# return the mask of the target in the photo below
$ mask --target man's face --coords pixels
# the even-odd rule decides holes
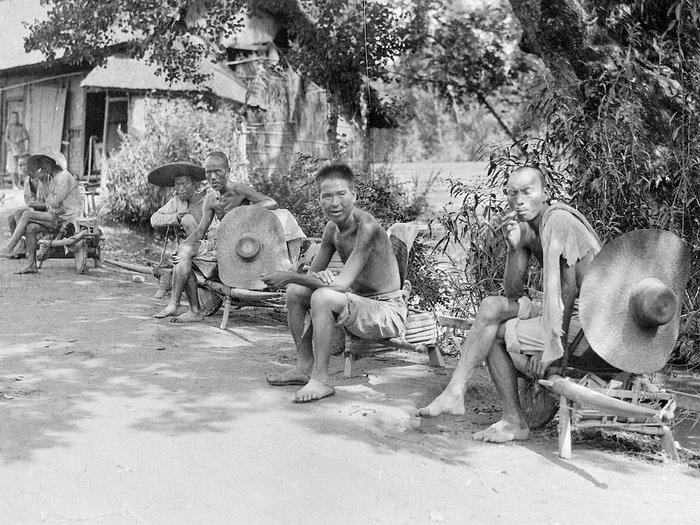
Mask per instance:
[[[228,182],[229,170],[226,166],[224,161],[215,157],[208,157],[204,164],[205,174],[209,183],[214,190],[220,192],[224,190]]]
[[[355,193],[350,184],[347,180],[340,178],[326,178],[320,182],[319,188],[320,192],[320,204],[327,218],[336,223],[341,223],[348,219],[352,213],[356,197]]]
[[[25,157],[24,159],[20,159],[18,162],[18,171],[21,176],[25,176],[27,173],[27,160]]]
[[[186,175],[182,175],[174,177],[174,185],[176,194],[182,199],[188,202],[196,192],[196,186],[193,180],[190,176]]]
[[[517,217],[520,222],[530,221],[536,218],[545,209],[547,195],[539,173],[535,170],[530,168],[522,168],[513,172],[509,178],[506,190],[509,205],[512,210],[517,212]]]
[[[18,114],[13,112],[11,115],[11,123],[14,124],[18,124],[19,122],[19,116]]]

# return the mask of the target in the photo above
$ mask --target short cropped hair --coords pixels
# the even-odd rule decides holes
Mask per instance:
[[[315,176],[315,181],[317,185],[327,179],[339,178],[347,181],[351,188],[354,187],[354,174],[351,168],[345,164],[339,163],[334,163],[321,168]]]
[[[521,170],[528,169],[536,171],[537,173],[543,189],[547,188],[547,182],[546,177],[542,170],[538,167],[534,165],[523,165],[516,168],[512,173],[514,173]]]
[[[216,151],[209,153],[206,158],[210,158],[212,157],[222,162],[223,162],[224,165],[226,169],[230,169],[229,161],[228,157],[224,152],[220,151]]]

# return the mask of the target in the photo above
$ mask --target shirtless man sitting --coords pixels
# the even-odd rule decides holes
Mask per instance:
[[[594,256],[601,248],[594,230],[579,212],[562,204],[548,205],[545,178],[537,168],[521,167],[512,172],[507,182],[507,196],[511,211],[504,216],[501,223],[507,245],[507,254],[504,278],[505,297],[495,296],[485,298],[463,346],[461,358],[447,387],[430,405],[419,410],[420,416],[435,416],[443,414],[463,415],[467,382],[476,368],[485,360],[503,404],[503,411],[501,420],[473,436],[477,440],[496,442],[528,439],[529,429],[520,406],[517,385],[517,372],[533,377],[542,378],[548,367],[561,358],[565,346],[573,340],[581,326],[577,315],[573,315],[582,280]],[[543,267],[544,299],[540,305],[524,296],[524,286],[531,254]]]
[[[204,316],[201,310],[197,293],[197,280],[192,268],[194,262],[208,278],[212,277],[216,267],[216,259],[215,240],[204,238],[215,217],[220,220],[231,210],[241,205],[252,204],[271,209],[278,208],[277,202],[243,184],[231,182],[229,178],[230,170],[228,158],[223,152],[212,152],[206,158],[204,164],[205,175],[214,191],[206,195],[202,209],[202,218],[194,232],[180,245],[177,254],[173,256],[174,268],[174,279],[171,296],[168,304],[162,311],[155,315],[156,319],[176,315],[181,294],[184,289],[190,305],[189,311],[172,319],[173,322],[201,322]]]
[[[43,196],[47,207],[46,212],[32,209],[24,211],[16,226],[14,233],[5,248],[0,251],[0,257],[12,258],[13,250],[24,234],[26,240],[28,265],[14,273],[22,274],[37,273],[36,256],[38,245],[37,235],[41,232],[49,232],[57,230],[63,222],[78,218],[82,211],[83,205],[79,185],[70,173],[61,167],[61,162],[66,160],[59,154],[38,154],[30,157],[27,161],[28,171],[32,177],[39,177],[39,186],[37,193]]]
[[[342,164],[334,164],[321,169],[316,177],[322,210],[329,220],[323,234],[321,244],[307,275],[284,271],[270,272],[261,279],[272,288],[286,287],[286,301],[288,312],[288,322],[297,350],[297,367],[282,374],[271,374],[267,381],[273,385],[305,385],[295,395],[295,402],[307,402],[321,399],[334,394],[328,370],[333,334],[336,326],[341,326],[355,335],[365,338],[387,338],[399,336],[403,330],[408,309],[400,287],[399,269],[393,249],[386,232],[372,215],[355,207],[354,175],[350,168]],[[336,250],[345,265],[337,276],[326,269]],[[307,314],[311,322],[307,327]]]

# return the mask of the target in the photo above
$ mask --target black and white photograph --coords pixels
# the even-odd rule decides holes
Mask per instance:
[[[488,525],[695,524],[700,522],[700,84],[700,2],[696,0],[0,0],[0,525]]]

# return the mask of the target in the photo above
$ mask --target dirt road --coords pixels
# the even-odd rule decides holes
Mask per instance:
[[[70,523],[121,524],[380,524],[487,523],[697,523],[700,507],[697,498],[700,472],[685,467],[644,462],[604,451],[575,446],[572,461],[558,460],[554,436],[539,434],[527,443],[492,445],[471,441],[471,432],[498,418],[496,397],[484,375],[469,392],[468,416],[424,420],[414,417],[415,409],[431,400],[447,382],[449,371],[429,370],[425,356],[399,353],[360,361],[360,377],[343,379],[341,358],[333,358],[337,396],[307,406],[291,403],[294,387],[270,388],[264,380],[266,372],[285,370],[293,360],[293,344],[285,326],[264,310],[233,313],[227,332],[219,330],[220,314],[199,325],[180,326],[151,318],[161,305],[150,298],[156,285],[133,283],[126,273],[92,268],[87,276],[76,275],[70,260],[49,261],[38,275],[14,276],[21,262],[0,260],[0,495],[0,524]]]

